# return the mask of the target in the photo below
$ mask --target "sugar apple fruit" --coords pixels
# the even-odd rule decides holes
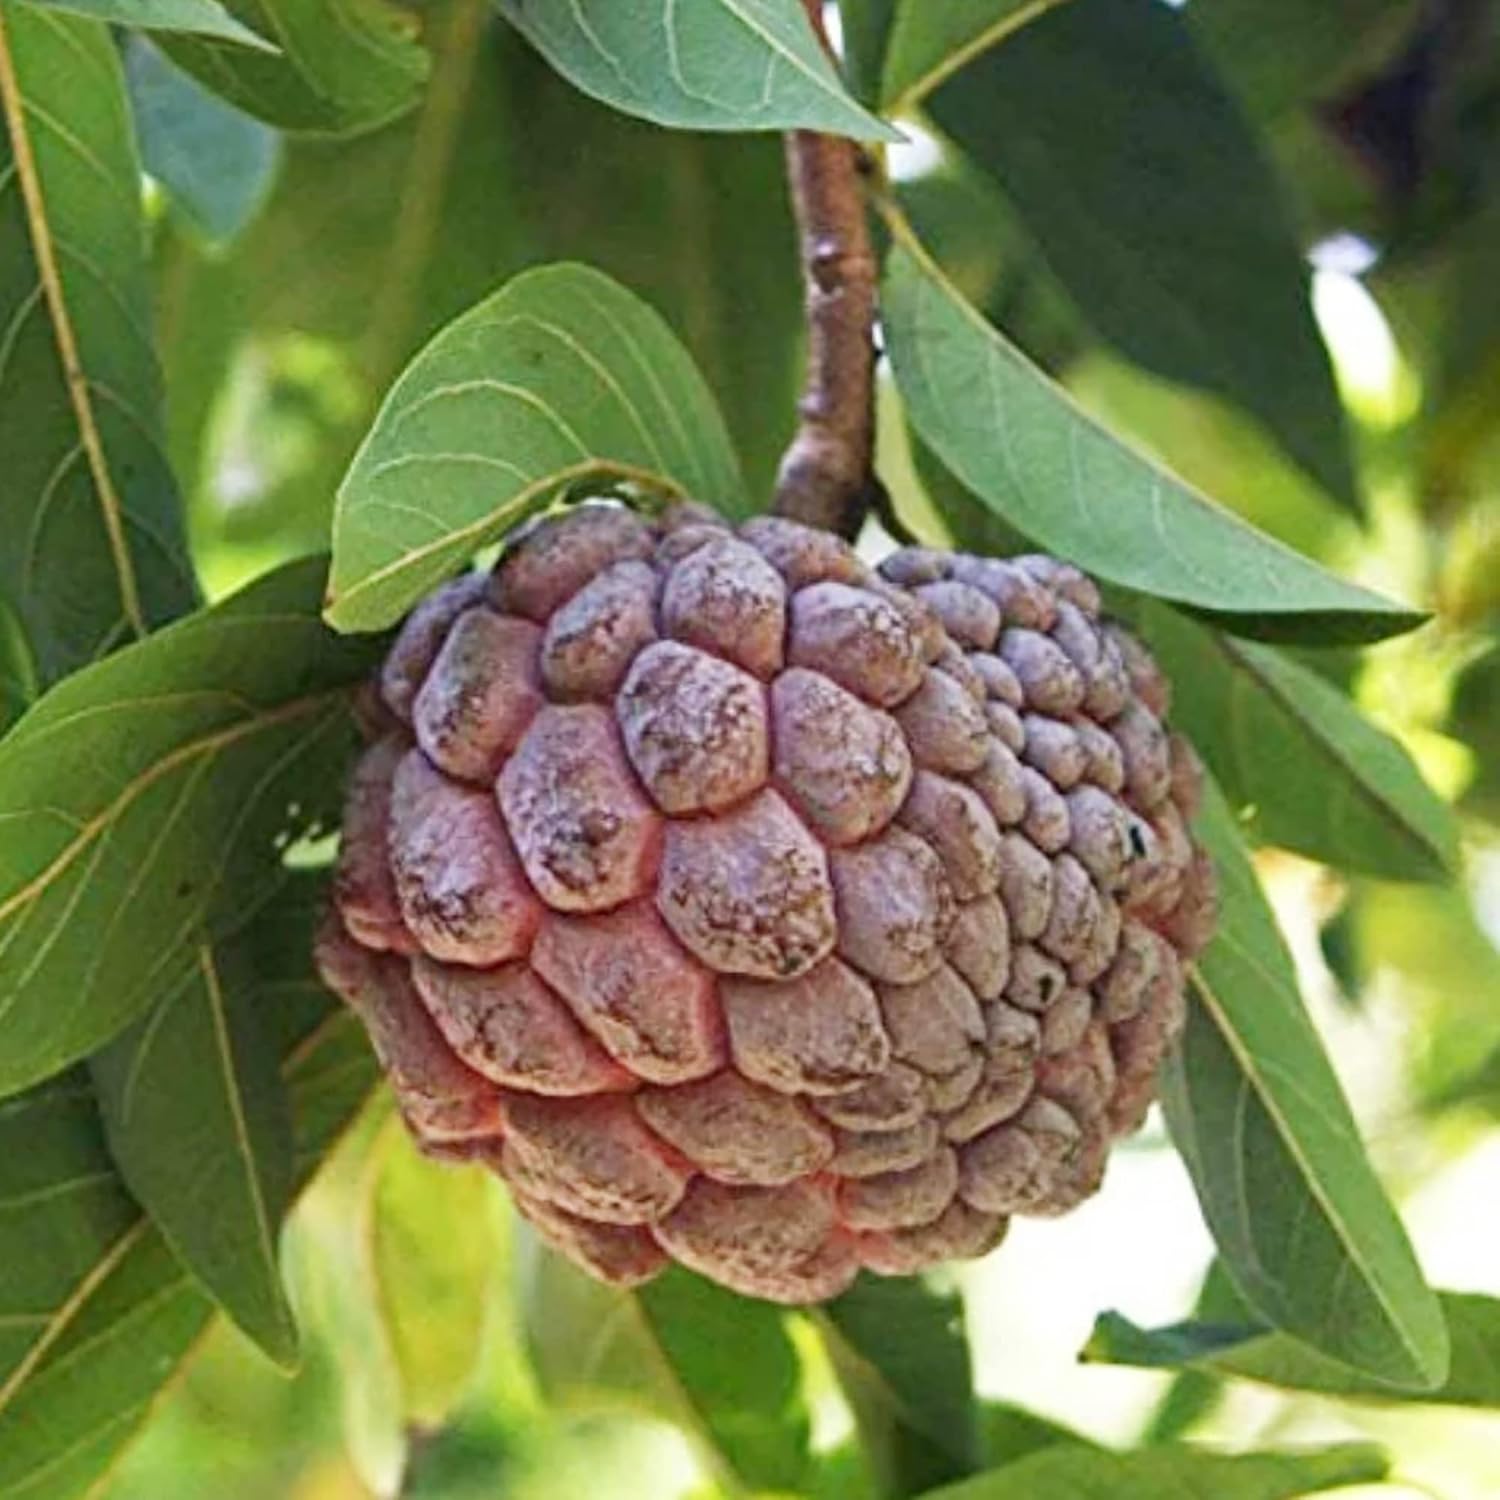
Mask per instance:
[[[1111,1139],[1138,1126],[1152,1097],[1157,1066],[1184,1020],[1184,965],[1208,940],[1215,914],[1214,869],[1188,833],[1202,778],[1193,750],[1164,727],[1169,687],[1140,643],[1101,615],[1097,588],[1075,567],[1038,555],[999,560],[908,547],[872,571],[839,538],[767,516],[733,529],[699,506],[679,505],[654,522],[613,503],[587,503],[529,529],[493,569],[442,586],[408,618],[382,670],[383,721],[351,780],[332,914],[318,941],[321,972],[365,1022],[408,1124],[426,1150],[493,1167],[541,1237],[601,1278],[638,1284],[674,1260],[747,1295],[798,1303],[834,1296],[862,1269],[897,1275],[993,1248],[1012,1214],[1060,1214],[1097,1189]]]

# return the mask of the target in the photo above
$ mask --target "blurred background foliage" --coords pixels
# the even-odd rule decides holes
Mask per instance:
[[[941,91],[888,158],[897,193],[925,240],[971,300],[1104,421],[1261,526],[1334,567],[1433,611],[1423,630],[1362,652],[1303,652],[1404,743],[1464,819],[1465,879],[1446,889],[1389,885],[1267,852],[1260,859],[1335,1063],[1435,1283],[1500,1295],[1493,1206],[1500,1186],[1500,274],[1500,8],[1486,0],[1187,0],[1185,20],[1264,145],[1313,273],[1313,302],[1352,436],[1352,475],[1321,486],[1230,400],[1168,380],[1150,329],[1112,323],[1018,210],[1036,186],[986,170],[984,143],[965,132],[961,97]],[[335,486],[395,373],[438,327],[525,265],[567,257],[593,263],[648,298],[686,341],[722,402],[755,492],[764,495],[792,423],[800,363],[800,284],[776,138],[665,131],[607,110],[563,82],[480,0],[433,0],[382,41],[391,123],[338,140],[278,130],[200,87],[211,42],[124,42],[151,200],[158,329],[167,382],[171,456],[188,498],[194,560],[214,597],[279,560],[325,547]],[[422,1163],[380,1101],[370,1104],[291,1218],[284,1244],[306,1358],[287,1380],[220,1318],[101,1492],[110,1500],[305,1500],[715,1496],[737,1488],[713,1456],[729,1441],[786,1492],[838,1497],[866,1492],[848,1409],[806,1316],[789,1318],[790,1344],[717,1351],[721,1358],[764,1361],[763,1409],[704,1412],[674,1381],[648,1302],[595,1288],[526,1240],[488,1179]],[[1071,1429],[1106,1444],[1201,1436],[1235,1448],[1317,1439],[1378,1439],[1395,1454],[1391,1493],[1475,1499],[1500,1493],[1500,1413],[1460,1406],[1342,1402],[1240,1382],[1076,1363],[1097,1313],[1116,1307],[1140,1325],[1187,1317],[1212,1255],[1184,1172],[1156,1123],[1116,1156],[1104,1194],[1061,1223],[1018,1223],[1006,1247],[960,1277],[989,1438],[1013,1456]],[[895,389],[881,386],[881,462],[901,523],[924,537],[982,545],[996,533],[910,439]],[[0,716],[31,693],[0,617]],[[266,99],[250,76],[240,102],[295,124],[307,98]],[[669,1277],[658,1296],[717,1296]],[[846,5],[851,28],[882,9]]]

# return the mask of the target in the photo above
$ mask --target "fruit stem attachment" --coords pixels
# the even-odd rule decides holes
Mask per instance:
[[[799,235],[809,340],[807,374],[799,406],[799,427],[780,464],[773,508],[777,514],[854,538],[878,488],[873,471],[875,350],[872,336],[876,309],[877,268],[867,220],[863,180],[865,165],[861,149],[852,139],[797,130],[786,137],[787,172]],[[834,56],[823,22],[821,0],[803,0],[810,22],[828,54]]]

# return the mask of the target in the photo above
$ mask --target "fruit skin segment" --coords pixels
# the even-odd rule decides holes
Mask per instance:
[[[434,1156],[482,1163],[500,1174],[542,1238],[604,1281],[638,1285],[675,1260],[743,1294],[795,1304],[836,1296],[861,1269],[896,1276],[994,1248],[1013,1214],[1060,1215],[1099,1188],[1111,1140],[1138,1127],[1154,1095],[1157,1066],[1184,1023],[1184,968],[1213,935],[1215,870],[1190,833],[1202,776],[1193,749],[1165,725],[1171,689],[1142,645],[1101,613],[1097,588],[1073,566],[1042,556],[993,559],[905,547],[872,571],[838,537],[767,516],[733,529],[704,507],[680,503],[652,520],[611,502],[586,502],[515,537],[491,574],[448,583],[412,612],[384,663],[372,740],[351,780],[334,902],[317,943],[321,973],[365,1022],[412,1134]]]

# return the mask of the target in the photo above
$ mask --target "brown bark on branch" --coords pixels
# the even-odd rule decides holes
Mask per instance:
[[[786,147],[789,182],[800,239],[809,340],[806,384],[799,405],[800,424],[780,466],[774,506],[776,513],[853,538],[873,498],[874,396],[875,354],[872,335],[876,306],[877,268],[867,223],[860,147],[845,138],[801,131],[788,134]],[[811,22],[827,47],[818,0],[804,0]]]

